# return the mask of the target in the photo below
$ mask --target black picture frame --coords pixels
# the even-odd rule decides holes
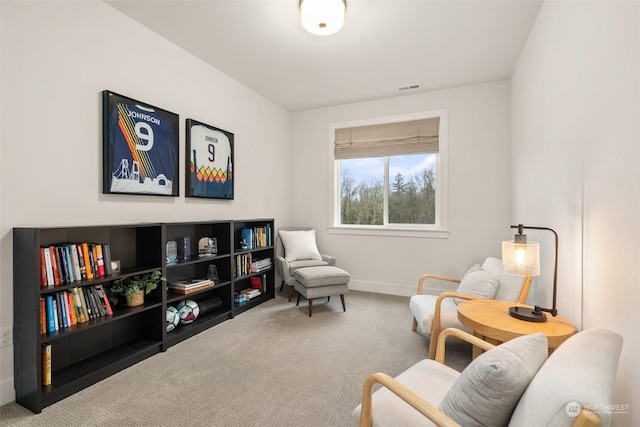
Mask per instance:
[[[179,115],[171,112],[105,89],[102,93],[103,111],[103,194],[161,195],[175,197],[179,196],[180,181],[179,172]]]
[[[185,177],[186,187],[185,192],[187,197],[209,198],[234,200],[234,134],[225,130],[191,119],[186,119],[186,134]]]

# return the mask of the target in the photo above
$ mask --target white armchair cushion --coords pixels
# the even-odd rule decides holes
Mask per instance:
[[[395,379],[413,391],[436,408],[446,393],[459,377],[459,372],[445,365],[430,359],[426,359],[417,363],[399,375]],[[373,426],[435,426],[430,421],[391,392],[383,386],[373,394],[372,404],[373,412]],[[361,404],[352,412],[353,419],[358,420],[360,416]]]
[[[522,394],[547,358],[548,344],[546,336],[540,333],[518,337],[484,353],[477,358],[465,369],[440,403],[440,410],[465,427],[480,426],[488,426],[495,427],[508,425],[511,416]],[[534,423],[524,423],[528,425],[543,425]]]
[[[466,274],[461,281],[456,291],[458,293],[475,296],[487,299],[493,299],[496,293],[498,286],[499,276],[496,274],[482,270],[478,270]],[[458,304],[466,300],[459,298],[454,298],[455,303]]]
[[[415,295],[410,298],[410,309],[416,320],[421,331],[426,334],[431,333],[436,301],[438,296],[432,295]],[[457,316],[457,306],[452,298],[446,298],[442,301],[441,308],[441,325],[442,329],[454,327],[468,332],[472,332],[460,323]]]
[[[280,230],[279,233],[285,252],[285,259],[289,262],[304,260],[322,260],[316,244],[316,237],[315,230],[304,230],[290,231]]]
[[[602,426],[609,426],[612,413],[605,406],[613,401],[613,389],[619,358],[624,340],[619,334],[600,328],[590,328],[572,336],[555,350],[540,369],[518,403],[510,423],[515,426],[527,425],[542,426],[572,425],[575,418],[567,410],[567,405],[574,401],[583,407],[594,407],[600,417]],[[602,410],[597,408],[602,404]]]
[[[483,264],[482,269],[491,273],[497,274],[499,277],[497,290],[493,298],[493,299],[507,301],[516,301],[518,298],[524,282],[524,277],[508,274],[503,269],[502,260],[494,257],[487,257]]]

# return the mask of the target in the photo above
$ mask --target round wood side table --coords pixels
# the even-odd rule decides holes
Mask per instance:
[[[463,325],[472,330],[474,334],[486,341],[497,345],[508,340],[524,335],[541,332],[547,336],[550,353],[578,330],[567,320],[560,316],[553,317],[547,312],[547,321],[540,323],[524,321],[513,317],[509,315],[509,308],[515,306],[528,307],[514,302],[484,299],[462,301],[458,306],[458,319]],[[481,353],[475,346],[472,353],[474,358]]]

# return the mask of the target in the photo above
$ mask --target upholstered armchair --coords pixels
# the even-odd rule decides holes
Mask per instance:
[[[289,286],[288,301],[292,299],[295,281],[294,270],[302,268],[316,266],[334,266],[336,261],[335,257],[320,253],[317,247],[315,234],[315,230],[307,227],[289,227],[287,228],[280,228],[276,240],[276,272],[282,279],[280,290],[281,292],[285,284]]]
[[[524,277],[511,275],[504,272],[501,259],[489,257],[481,265],[475,265],[460,279],[431,274],[426,274],[420,277],[418,283],[417,294],[410,298],[410,309],[413,315],[412,326],[413,331],[419,329],[422,333],[430,335],[430,341],[428,357],[434,359],[439,335],[442,330],[448,328],[456,328],[471,332],[458,321],[457,314],[457,306],[459,302],[468,299],[485,298],[525,303],[529,292],[531,281],[531,276]],[[460,284],[455,292],[445,292],[439,295],[424,294],[426,280],[451,282]]]
[[[604,329],[592,328],[578,333],[567,340],[547,358],[547,338],[541,333],[523,336],[504,343],[496,347],[461,330],[447,329],[440,334],[435,360],[424,359],[394,378],[382,373],[369,374],[364,383],[362,402],[353,412],[353,417],[363,427],[491,425],[496,426],[565,426],[584,427],[609,426],[612,412],[607,410],[613,399],[613,388],[623,339],[620,335]],[[461,373],[444,364],[445,340],[448,336],[465,340],[488,351],[472,361]],[[373,393],[373,388],[377,383],[383,386]]]

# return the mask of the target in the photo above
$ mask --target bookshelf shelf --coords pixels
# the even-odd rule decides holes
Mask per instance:
[[[17,403],[38,414],[44,408],[126,368],[275,297],[274,268],[268,267],[257,273],[235,274],[237,257],[246,254],[273,262],[273,246],[270,239],[274,229],[274,219],[236,220],[169,223],[31,228],[13,228],[14,282],[14,385]],[[144,306],[128,307],[121,304],[112,307],[112,314],[96,309],[92,318],[71,323],[74,289],[87,290],[97,287],[106,291],[117,279],[159,271],[167,279],[146,297]],[[42,249],[75,246],[83,243],[91,243],[102,248],[108,247],[111,260],[119,260],[121,268],[119,272],[89,279],[73,280],[74,259],[67,254],[68,265],[63,265],[65,252],[53,252],[60,254],[60,281],[58,285],[48,286],[48,270],[41,268]],[[175,306],[185,299],[194,300],[202,311],[191,324],[179,324],[171,333],[166,331],[167,306]],[[183,295],[170,292],[169,283],[182,280],[207,278],[213,268],[219,277],[214,286]],[[56,299],[68,312],[67,325],[42,333],[43,322],[48,327],[46,300]],[[259,277],[263,294],[239,306],[234,303],[234,294],[251,287],[251,277]],[[245,228],[262,233],[262,247],[241,250],[240,241]],[[42,385],[43,369],[41,349],[44,344],[51,347],[51,385]],[[215,238],[217,253],[211,256],[198,257],[198,241],[205,238]],[[178,262],[168,265],[166,248],[169,241],[180,242]],[[101,299],[96,295],[95,301],[98,305]]]

